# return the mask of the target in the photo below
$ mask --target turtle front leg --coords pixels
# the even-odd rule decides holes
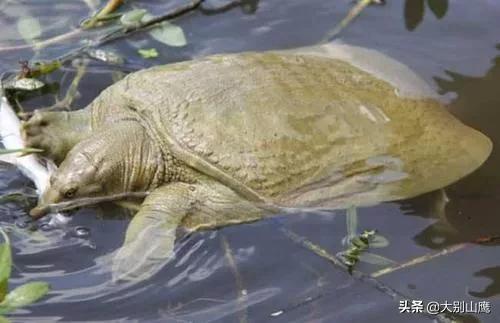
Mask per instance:
[[[254,221],[262,217],[263,210],[242,198],[228,188],[216,182],[209,181],[196,184],[190,184],[178,182],[165,185],[152,192],[144,201],[139,211],[134,217],[129,225],[123,246],[119,249],[113,259],[112,270],[113,281],[128,280],[139,281],[149,278],[157,272],[174,257],[174,248],[176,236],[176,229],[181,226],[191,230],[195,230],[203,228],[212,228],[223,225],[237,223],[236,218],[241,219],[237,222]]]
[[[88,136],[91,132],[90,117],[90,109],[86,109],[70,112],[62,111],[58,112],[46,111],[36,111],[32,117],[21,125],[21,133],[27,147],[37,148],[43,150],[42,155],[53,160],[56,164],[60,164],[64,159],[69,150],[80,141]]]
[[[143,280],[153,275],[167,262],[174,256],[174,247],[177,228],[183,219],[192,209],[196,200],[196,186],[183,183],[175,183],[157,188],[144,201],[139,211],[133,218],[128,227],[123,245],[117,252],[113,259],[112,268],[112,276],[114,281],[121,280]]]

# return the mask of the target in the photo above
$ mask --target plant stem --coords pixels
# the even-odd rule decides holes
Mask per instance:
[[[334,256],[329,253],[325,250],[311,241],[304,237],[299,235],[292,231],[282,227],[280,230],[290,239],[294,242],[309,250],[328,261],[335,267],[344,271],[349,271],[348,267]],[[380,281],[371,275],[366,274],[360,271],[352,270],[351,275],[354,278],[362,282],[368,283],[389,297],[395,300],[407,300],[412,298],[396,290]],[[426,312],[422,312],[420,313],[441,323],[447,323],[451,322],[449,318],[442,314],[432,315]]]
[[[319,43],[327,43],[335,37],[356,18],[360,15],[363,10],[372,3],[376,0],[359,0],[359,2],[353,7],[342,21],[338,24],[336,26],[333,30],[329,31]]]
[[[399,264],[379,270],[370,275],[375,278],[394,272],[398,270],[403,269],[419,264],[429,261],[435,258],[453,253],[460,250],[464,249],[469,244],[463,243],[456,245],[443,249],[438,252],[427,254],[410,260],[404,263]]]
[[[116,10],[122,5],[124,1],[122,0],[108,0],[108,1],[103,9],[102,9],[95,15],[88,20],[87,20],[82,24],[82,28],[84,29],[88,29],[92,28],[96,26],[100,19],[112,13]]]
[[[222,240],[222,245],[226,259],[235,279],[236,284],[237,288],[237,296],[238,308],[241,308],[239,321],[242,323],[247,323],[248,321],[247,312],[244,306],[245,302],[247,299],[246,293],[243,282],[231,249],[226,238],[223,235]]]

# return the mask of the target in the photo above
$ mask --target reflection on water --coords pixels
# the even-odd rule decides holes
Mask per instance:
[[[16,203],[2,203],[0,207],[1,225],[12,227],[15,269],[12,286],[34,279],[48,280],[53,289],[44,301],[17,312],[12,318],[14,322],[87,321],[115,321],[123,319],[151,322],[349,322],[430,322],[426,316],[398,314],[396,302],[371,286],[354,279],[311,252],[294,243],[283,234],[281,229],[286,228],[306,237],[332,254],[344,249],[341,242],[346,233],[345,213],[297,216],[197,233],[181,241],[177,247],[177,258],[152,279],[136,285],[112,284],[106,265],[112,252],[120,246],[128,220],[121,209],[101,208],[80,211],[66,228],[32,231],[15,226],[26,218],[26,210]],[[470,315],[470,321],[497,322],[500,317],[498,243],[472,244],[466,242],[500,235],[500,221],[496,213],[500,196],[499,151],[495,148],[490,158],[480,170],[444,190],[399,203],[389,203],[359,210],[358,229],[376,229],[391,242],[389,246],[372,251],[400,263],[461,243],[467,243],[461,250],[380,277],[382,282],[413,299],[436,300],[487,300],[492,302],[492,315]],[[450,111],[466,123],[488,135],[497,147],[500,143],[499,112],[500,59],[497,51],[500,9],[498,3],[488,0],[477,2],[449,2],[447,10],[430,7],[447,1],[388,1],[386,5],[369,8],[341,36],[343,41],[380,50],[412,67],[450,100]],[[339,21],[351,6],[350,1],[245,1],[242,8],[229,9],[218,15],[209,14],[210,5],[217,6],[228,2],[219,0],[206,3],[205,14],[194,13],[177,21],[184,29],[188,38],[188,46],[181,48],[167,48],[141,34],[106,46],[127,58],[125,67],[92,61],[80,84],[74,107],[84,107],[105,87],[124,75],[119,70],[130,71],[147,66],[181,60],[213,53],[297,47],[314,43]],[[27,14],[36,15],[47,28],[41,36],[52,37],[68,30],[89,14],[88,1],[77,1],[58,4],[48,1],[0,3],[1,45],[18,46],[24,44],[15,28],[17,16]],[[75,76],[76,67],[70,62],[59,71],[45,78],[50,85],[41,96],[30,95],[18,98],[26,110],[53,104],[55,92],[61,98]],[[0,165],[0,194],[24,189],[30,185],[13,167]],[[29,59],[34,53],[30,50],[0,52],[0,72],[11,70],[20,59]],[[36,57],[50,59],[82,44],[74,40],[45,48]],[[135,1],[135,5],[162,13],[183,1]],[[136,54],[137,48],[158,47],[160,58],[144,61]],[[359,269],[368,272],[380,270],[379,266],[361,262]],[[74,233],[77,227],[90,228],[90,236],[80,236]],[[226,240],[236,266],[232,265],[223,246]],[[423,8],[408,10],[409,5]]]

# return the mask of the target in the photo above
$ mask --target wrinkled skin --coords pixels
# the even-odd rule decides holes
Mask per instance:
[[[45,149],[45,154],[61,163],[39,205],[31,213],[37,218],[48,212],[47,206],[65,202],[70,208],[80,206],[86,198],[108,196],[129,192],[149,192],[129,227],[124,244],[115,257],[113,272],[116,278],[148,277],[173,255],[176,228],[195,230],[257,220],[265,216],[307,208],[334,209],[354,205],[367,205],[410,197],[443,187],[470,173],[484,162],[492,148],[488,138],[458,121],[434,98],[403,96],[391,84],[329,55],[300,52],[251,53],[213,56],[203,59],[157,67],[134,73],[104,91],[84,110],[63,114],[41,112],[22,126],[27,145]]]

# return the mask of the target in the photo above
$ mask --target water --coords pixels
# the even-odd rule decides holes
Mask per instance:
[[[291,230],[334,254],[343,249],[341,241],[346,235],[346,213],[285,217],[194,234],[178,243],[177,260],[151,279],[132,286],[111,284],[106,269],[107,255],[121,245],[128,220],[125,211],[109,206],[79,211],[66,229],[43,227],[32,233],[33,224],[12,231],[15,267],[11,286],[35,279],[48,281],[52,286],[50,294],[42,301],[18,311],[9,318],[14,322],[93,321],[116,322],[351,322],[428,322],[433,320],[421,314],[399,314],[398,303],[370,284],[353,278],[287,237],[286,230]],[[483,244],[471,243],[478,239],[500,235],[500,191],[499,152],[495,148],[488,161],[472,175],[445,189],[450,201],[440,213],[444,193],[435,192],[410,200],[358,209],[358,230],[375,229],[391,242],[386,248],[374,248],[369,251],[400,263],[448,248],[459,250],[379,277],[380,281],[410,299],[429,301],[491,301],[492,314],[469,314],[467,321],[498,322],[500,318],[500,270],[498,243]],[[407,64],[448,99],[450,111],[464,122],[488,135],[497,146],[500,142],[498,85],[500,81],[500,4],[494,0],[451,1],[445,16],[438,20],[427,6],[422,22],[411,32],[405,26],[404,1],[387,1],[388,5],[369,8],[341,34],[341,41],[378,50]],[[352,5],[352,1],[250,1],[247,9],[236,8],[219,14],[195,12],[176,21],[185,31],[189,45],[181,48],[166,47],[141,33],[105,46],[126,58],[126,65],[116,66],[91,60],[79,86],[79,95],[71,105],[82,108],[124,71],[216,53],[288,48],[314,44],[344,16]],[[88,15],[90,1],[45,1],[0,2],[0,47],[25,44],[15,29],[18,16],[34,14],[44,26],[43,38],[67,32]],[[68,63],[61,70],[46,77],[51,90],[44,94],[19,98],[26,110],[54,104],[54,93],[61,99],[76,73],[76,63]],[[0,194],[29,189],[31,185],[14,167],[2,164],[0,168]],[[1,226],[17,228],[15,223],[25,223],[27,206],[19,203],[0,204]],[[35,53],[29,49],[0,52],[0,72],[11,71],[20,59],[31,59]],[[50,59],[78,47],[80,37],[44,48],[35,56],[39,59]],[[134,5],[159,14],[183,1],[133,1]],[[158,48],[160,58],[144,61],[135,50],[139,48]],[[360,263],[359,269],[366,273],[376,272],[381,266]],[[232,266],[225,244],[229,247],[237,269]],[[415,22],[418,11],[406,17]],[[90,32],[85,37],[96,38],[97,32]]]

